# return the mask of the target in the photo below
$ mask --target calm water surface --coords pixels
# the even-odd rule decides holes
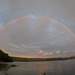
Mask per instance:
[[[0,71],[0,75],[75,75],[75,59],[71,60],[61,61],[50,61],[36,62],[19,62],[7,63],[9,64],[13,64],[18,65],[18,66],[10,68],[9,70],[5,71]]]

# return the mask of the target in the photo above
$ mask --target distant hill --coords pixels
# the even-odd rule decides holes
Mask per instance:
[[[12,57],[13,61],[18,61],[27,62],[40,61],[57,61],[64,60],[75,59],[75,56],[71,56],[73,57],[66,57],[62,58],[64,57],[51,58],[26,58],[16,57]]]
[[[1,50],[0,51],[0,61],[3,62],[12,62],[13,61],[11,57],[6,53]]]
[[[16,57],[12,57],[10,56],[6,53],[1,50],[0,51],[0,61],[3,62],[9,62],[16,61],[27,62],[40,61],[57,61],[64,60],[75,59],[75,56],[69,57],[59,57],[55,58],[57,57],[53,58],[26,58]]]

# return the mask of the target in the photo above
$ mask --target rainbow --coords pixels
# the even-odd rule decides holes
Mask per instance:
[[[44,18],[49,20],[53,20],[53,21],[58,23],[67,30],[68,30],[71,35],[74,36],[75,39],[75,35],[70,29],[60,22],[56,20],[46,16],[42,16],[34,15],[30,15],[28,16],[22,16],[10,21],[11,22],[9,22],[1,27],[0,29],[1,31],[1,28],[4,28],[10,24],[16,21],[20,20],[24,18],[32,17],[32,19],[40,18]]]

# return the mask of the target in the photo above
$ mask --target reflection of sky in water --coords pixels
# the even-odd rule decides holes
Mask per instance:
[[[46,73],[46,75],[50,75],[51,74],[51,75],[74,75],[75,74],[74,70],[75,70],[75,65],[74,65],[75,60],[67,60],[67,61],[51,61],[51,62],[14,62],[14,63],[12,63],[12,64],[15,64],[20,66],[14,67],[14,68],[12,68],[7,71],[7,73],[8,75],[43,75],[44,73]],[[11,63],[10,64],[11,64]]]

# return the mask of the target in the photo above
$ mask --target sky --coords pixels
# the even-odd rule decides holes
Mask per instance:
[[[74,56],[75,54],[75,7],[75,0],[0,0],[0,49],[7,53],[11,56],[24,57],[57,57]]]

